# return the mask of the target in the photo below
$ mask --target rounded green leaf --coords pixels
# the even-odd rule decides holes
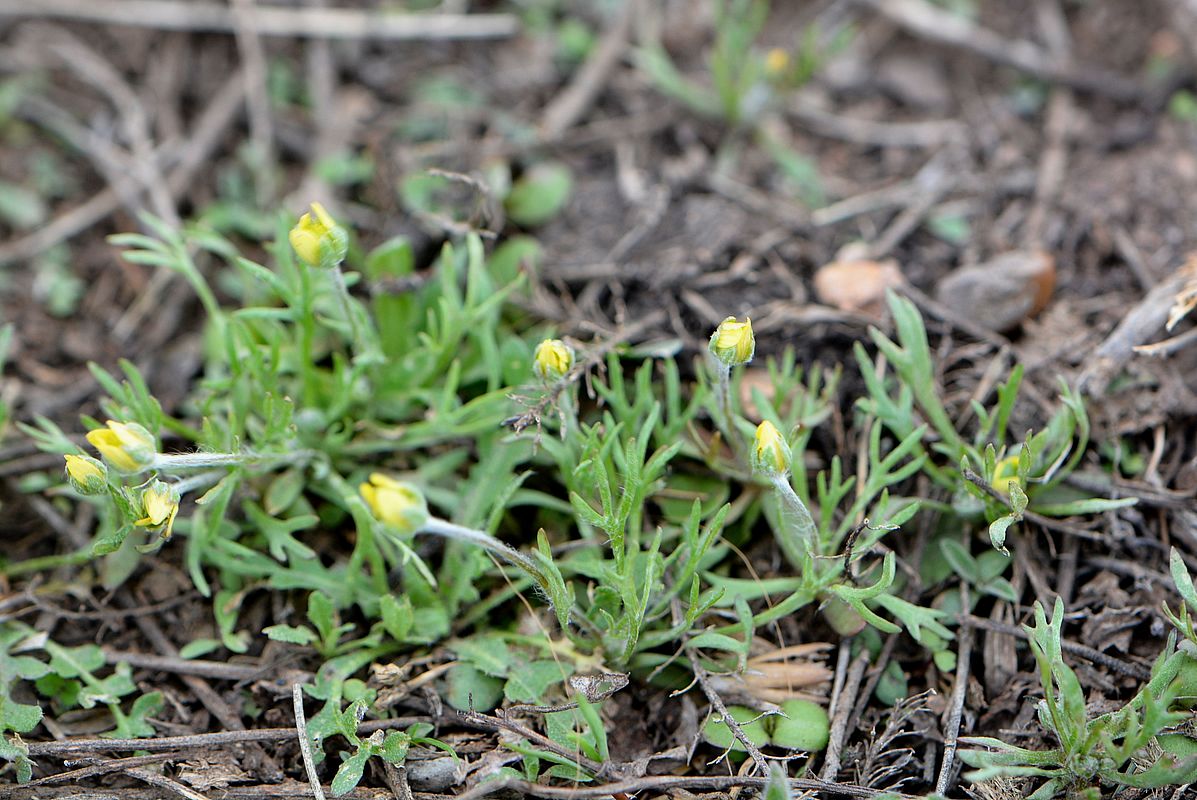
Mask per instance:
[[[759,748],[769,743],[769,734],[763,719],[758,719],[761,715],[755,710],[741,706],[728,706],[728,713],[741,727],[747,739]],[[731,730],[718,713],[712,713],[704,724],[702,735],[705,741],[716,747],[741,752],[746,752],[745,748],[735,737]]]
[[[549,221],[561,211],[568,199],[572,189],[572,176],[568,168],[558,163],[545,163],[531,167],[515,184],[505,200],[506,211],[511,220],[522,226],[537,226]]]
[[[785,716],[775,718],[771,740],[774,745],[791,750],[799,750],[808,752],[819,751],[825,748],[829,740],[830,722],[827,712],[823,707],[813,701],[798,699],[782,702],[781,708]]]

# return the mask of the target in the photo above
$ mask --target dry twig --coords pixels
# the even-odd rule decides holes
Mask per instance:
[[[507,14],[397,14],[346,8],[330,9],[302,9],[255,6],[248,12],[247,21],[261,36],[402,40],[452,40],[504,38],[518,32],[518,18]],[[35,3],[18,0],[0,0],[0,16],[23,18],[35,17],[64,19],[165,30],[234,33],[237,27],[233,10],[225,5],[177,0],[89,0],[85,4],[74,0],[39,0]]]

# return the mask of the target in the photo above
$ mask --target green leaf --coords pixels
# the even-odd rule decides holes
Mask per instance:
[[[1189,605],[1193,612],[1197,614],[1197,591],[1192,578],[1189,574],[1185,563],[1179,551],[1174,546],[1170,551],[1170,572],[1177,590],[1185,602]]]
[[[766,782],[761,800],[789,800],[793,797],[784,767],[775,761],[771,764],[769,776]]]
[[[508,700],[519,703],[541,703],[544,695],[548,688],[566,679],[569,675],[563,675],[563,666],[554,661],[542,660],[525,664],[512,671],[504,688],[505,695]]]
[[[459,660],[471,665],[488,675],[495,677],[506,677],[516,661],[507,643],[499,635],[485,634],[453,642],[450,648],[455,652]]]
[[[179,657],[185,659],[194,659],[199,658],[220,648],[220,641],[210,638],[201,638],[189,642],[179,649]]]
[[[1010,555],[1005,545],[1008,528],[1019,519],[1015,514],[1009,514],[998,518],[991,523],[988,530],[991,543],[996,550],[1006,555]]]
[[[572,189],[573,180],[570,170],[563,164],[552,162],[534,165],[515,184],[505,200],[506,211],[511,220],[522,226],[537,226],[549,221],[561,211],[568,199]]]
[[[1122,498],[1116,499],[1091,498],[1061,503],[1036,505],[1033,510],[1045,516],[1062,517],[1095,514],[1136,505],[1138,498]]]
[[[43,711],[39,706],[20,703],[0,694],[0,731],[9,730],[19,733],[26,733],[32,730],[39,724],[43,716]]]
[[[446,676],[447,683],[446,702],[452,707],[460,711],[472,710],[485,712],[494,708],[502,701],[504,694],[504,680],[487,675],[470,664],[457,664],[450,669]]]
[[[405,237],[399,236],[388,240],[374,248],[367,257],[365,263],[365,272],[373,281],[386,277],[400,277],[411,274],[414,270],[415,264],[414,252],[410,243]]]
[[[330,599],[320,592],[312,592],[308,597],[307,618],[315,628],[321,640],[327,644],[335,644],[337,622],[335,609]]]
[[[266,627],[262,631],[270,640],[305,646],[310,646],[320,638],[311,628],[279,624]]]
[[[980,583],[982,579],[977,561],[962,544],[953,539],[943,539],[940,543],[940,548],[945,558],[957,574],[966,581],[974,585]]]
[[[0,735],[0,759],[11,762],[15,765],[16,774],[18,783],[27,783],[32,777],[32,763],[28,757],[28,748],[16,738],[10,739]]]
[[[412,629],[415,619],[411,601],[407,595],[403,595],[397,600],[394,595],[388,594],[380,597],[380,612],[384,628],[391,637],[398,641],[405,641]]]
[[[50,669],[63,678],[76,678],[85,676],[90,677],[93,672],[100,669],[104,666],[105,660],[102,650],[96,645],[84,645],[76,647],[54,646],[51,651]]]
[[[341,796],[354,789],[358,784],[363,776],[365,765],[372,754],[372,749],[368,746],[364,745],[342,763],[332,781],[330,787],[334,796]]]

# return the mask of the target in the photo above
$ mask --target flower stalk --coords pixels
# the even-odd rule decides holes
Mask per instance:
[[[788,442],[772,422],[766,420],[757,427],[751,452],[751,460],[754,471],[768,479],[773,486],[783,506],[783,515],[789,518],[791,525],[786,529],[793,535],[782,535],[778,537],[778,542],[784,553],[794,566],[800,567],[807,556],[815,554],[818,533],[817,526],[808,508],[790,483],[789,476],[792,460],[792,452]]]

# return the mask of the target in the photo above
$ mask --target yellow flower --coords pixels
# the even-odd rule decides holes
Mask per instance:
[[[765,60],[765,69],[767,74],[771,77],[775,77],[779,76],[786,71],[790,63],[790,59],[788,54],[784,49],[778,48],[773,48],[767,54]]]
[[[716,359],[729,367],[748,363],[752,360],[755,350],[755,341],[750,320],[746,318],[744,322],[737,322],[735,318],[728,316],[717,328],[710,338],[709,349]]]
[[[76,491],[84,495],[93,495],[100,494],[106,491],[108,487],[107,478],[107,468],[98,460],[91,457],[72,454],[67,454],[64,459],[69,482]]]
[[[403,533],[413,533],[424,526],[428,518],[428,512],[426,502],[420,491],[413,486],[393,479],[381,473],[372,473],[369,478],[369,482],[360,484],[359,490],[375,517]]]
[[[311,213],[304,213],[289,233],[290,244],[299,258],[310,266],[328,268],[336,267],[345,259],[348,243],[348,234],[320,203],[312,202]]]
[[[545,339],[537,347],[534,353],[533,368],[538,377],[547,382],[559,380],[569,372],[574,362],[574,354],[572,349],[562,341],[558,339]]]
[[[175,487],[162,481],[155,479],[142,491],[141,500],[143,517],[135,522],[136,526],[151,528],[163,526],[162,539],[167,540],[171,537],[174,520],[179,510],[180,495]]]
[[[88,432],[85,437],[111,465],[124,472],[137,472],[148,468],[156,459],[156,443],[154,437],[142,426],[136,423],[125,423],[108,420],[107,427]]]
[[[771,477],[784,475],[789,471],[792,457],[790,446],[773,423],[767,420],[757,426],[751,457],[752,465],[755,470]]]
[[[1019,484],[1021,489],[1021,482],[1018,474],[1019,460],[1018,455],[1011,455],[996,463],[992,484],[993,488],[1005,495],[1009,496],[1011,483]]]

